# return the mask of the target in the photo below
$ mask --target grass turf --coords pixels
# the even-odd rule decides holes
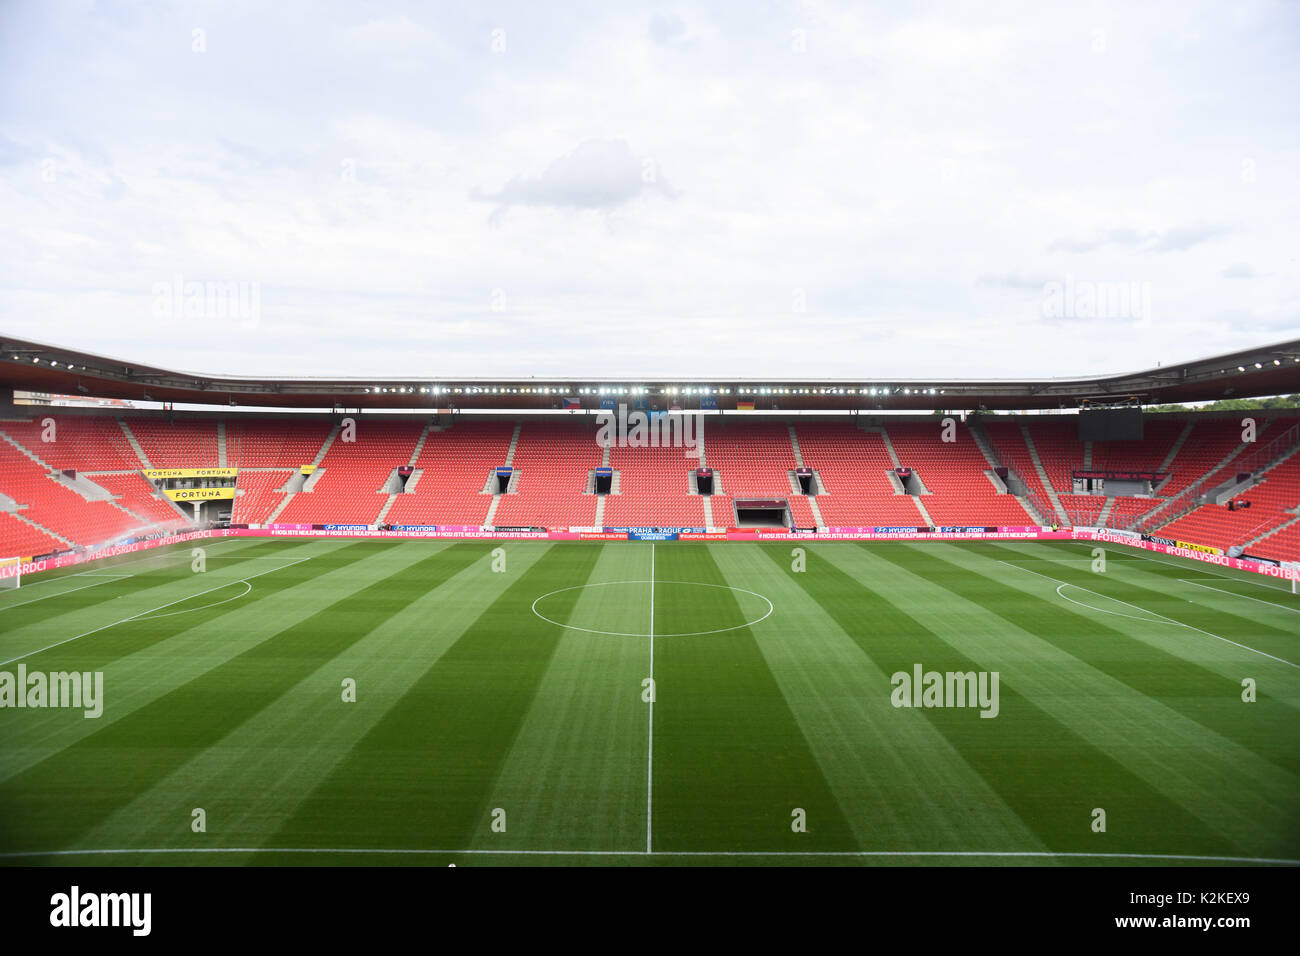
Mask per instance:
[[[1161,863],[1300,859],[1300,603],[1279,581],[1112,547],[1099,573],[1089,546],[1067,542],[806,544],[806,571],[795,571],[791,545],[389,541],[209,539],[201,572],[185,547],[32,578],[0,599],[0,671],[104,671],[106,707],[98,720],[67,709],[0,709],[0,863],[392,864]],[[998,671],[999,716],[983,720],[975,709],[892,707],[890,675],[921,663],[926,671]],[[1244,678],[1257,682],[1257,702],[1242,702]],[[342,701],[344,679],[356,681],[356,703]],[[206,833],[191,828],[195,808],[205,812]],[[1096,808],[1106,811],[1106,832],[1093,831]]]

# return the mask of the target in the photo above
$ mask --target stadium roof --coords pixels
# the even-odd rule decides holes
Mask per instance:
[[[651,407],[717,407],[725,411],[751,401],[757,409],[828,411],[847,410],[1024,409],[1073,408],[1085,402],[1159,404],[1199,402],[1300,392],[1300,339],[1148,370],[1099,377],[1022,379],[896,378],[866,374],[859,378],[710,379],[539,376],[526,378],[416,377],[384,378],[242,377],[176,371],[32,341],[0,338],[0,388],[181,404],[299,408],[428,409],[562,409],[576,399],[579,408],[600,409],[602,399],[648,399]]]

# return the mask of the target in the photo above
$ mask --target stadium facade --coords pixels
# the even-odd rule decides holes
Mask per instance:
[[[8,339],[0,350],[0,552],[30,566],[180,533],[649,538],[753,539],[781,535],[852,538],[1096,533],[1271,567],[1300,560],[1300,413],[1286,409],[1233,412],[1154,412],[1153,405],[1300,392],[1300,342],[1283,343],[1151,370],[1096,378],[978,381],[947,379],[772,380],[418,379],[239,378],[172,371],[30,341]],[[105,403],[33,404],[32,395],[69,395]]]

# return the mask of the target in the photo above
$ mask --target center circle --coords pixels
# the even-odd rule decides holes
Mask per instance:
[[[745,628],[761,622],[773,613],[774,607],[771,601],[763,595],[743,588],[698,582],[656,580],[652,582],[648,579],[591,583],[558,589],[541,595],[532,602],[531,612],[541,619],[561,628],[600,635],[627,637],[681,637],[710,635]],[[761,604],[752,611],[751,619],[742,623],[726,627],[705,630],[669,633],[648,630],[639,632],[609,630],[566,624],[547,616],[539,607],[546,599],[569,592],[584,589],[623,586],[652,585],[657,589],[685,587],[690,588],[707,588],[747,595]]]

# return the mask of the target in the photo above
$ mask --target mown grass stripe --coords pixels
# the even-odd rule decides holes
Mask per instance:
[[[528,609],[536,595],[587,580],[601,550],[597,547],[559,548],[552,546],[497,599],[388,711],[273,835],[268,836],[268,843],[374,846],[469,845],[475,835],[491,827],[488,799],[561,636],[562,630],[533,616]],[[550,607],[557,620],[565,620],[580,591],[559,595]],[[506,811],[506,833],[510,832],[509,807]]]
[[[1111,821],[1111,829],[1122,832],[1123,850],[1137,852],[1167,852],[1171,846],[1218,855],[1241,855],[1241,850],[1086,739],[1083,729],[1062,724],[1018,691],[1015,671],[1004,665],[1000,670],[999,716],[983,719],[973,708],[898,708],[899,720],[918,719],[929,721],[1051,851],[1097,851],[1099,835],[1091,831],[1093,808],[1124,807],[1124,819]],[[980,672],[984,668],[896,604],[890,595],[909,589],[917,596],[916,582],[878,572],[890,563],[923,578],[932,558],[892,544],[860,549],[877,560],[876,566],[860,580],[829,563],[800,582],[860,645],[885,674],[911,673],[918,662],[927,671]],[[941,607],[938,594],[926,588],[925,599]],[[937,574],[932,581],[943,591],[943,579]],[[1038,666],[1021,660],[1016,667]]]
[[[0,780],[7,779],[80,740],[101,731],[119,719],[232,658],[283,627],[283,622],[315,612],[319,607],[318,592],[331,589],[354,590],[349,581],[365,582],[372,573],[361,560],[374,550],[364,543],[330,543],[314,550],[320,560],[306,561],[254,580],[260,588],[239,601],[220,608],[147,622],[142,620],[116,625],[28,659],[31,667],[46,670],[104,670],[106,704],[101,718],[87,721],[66,710],[23,710],[21,720],[6,710],[5,748],[0,751]],[[149,631],[160,639],[143,641],[137,628],[165,626],[170,627],[167,633]],[[254,567],[277,566],[277,560],[252,562]],[[191,591],[201,578],[192,574]],[[112,622],[116,618],[103,616],[101,622]]]
[[[847,849],[857,847],[853,833],[814,757],[804,734],[748,627],[706,635],[656,638],[656,681],[654,793],[654,850],[700,849],[769,850]],[[680,634],[742,624],[748,619],[706,545],[679,545],[657,551],[657,580],[724,586],[710,589],[663,583],[656,590],[656,633]],[[806,813],[807,833],[792,830],[796,808]],[[787,619],[789,627],[799,627],[799,621]]]
[[[156,845],[195,846],[194,834],[174,826],[196,803],[204,806],[209,818],[208,838],[240,843],[263,838],[270,827],[287,818],[418,677],[488,605],[496,579],[484,584],[492,546],[478,542],[442,548],[419,567],[419,575],[394,592],[396,613],[373,627],[364,637],[335,656],[316,659],[314,670],[214,745],[197,751],[183,764],[84,837],[84,846]],[[355,680],[356,702],[344,703],[342,680]],[[513,560],[524,567],[528,558],[513,554]],[[391,554],[386,562],[397,562],[400,555]]]
[[[747,549],[721,548],[714,555],[732,581],[762,589],[780,610],[779,623],[762,622],[751,629],[771,668],[861,846],[901,850],[921,846],[937,850],[1001,850],[1011,846],[1041,849],[1034,834],[927,721],[901,720],[889,700],[889,678],[801,584],[809,576],[819,575],[825,560],[820,550],[803,546],[802,570],[794,570],[790,546],[765,545]],[[868,615],[871,607],[864,603],[860,610]]]
[[[1035,576],[998,564],[967,565],[951,563],[936,553],[931,579],[968,599],[978,598],[990,611],[1122,683],[1293,774],[1300,773],[1300,747],[1296,747],[1296,712],[1269,694],[1279,681],[1297,687],[1297,681],[1269,666],[1268,660],[1244,662],[1236,680],[1214,671],[1192,656],[1177,655],[1129,632],[1131,627],[1175,633],[1182,630],[1171,624],[1146,624],[1115,617],[1113,626],[1058,598],[1007,586],[1008,576],[1021,573],[1033,583]],[[1081,571],[1063,563],[1050,561],[1045,572],[1041,563],[1034,570],[1093,592],[1152,609],[1165,616],[1177,599],[1123,580],[1112,574]],[[1014,563],[1020,552],[992,544],[976,550],[959,543],[956,548],[984,559],[992,557]],[[1252,706],[1242,702],[1241,676],[1261,677],[1257,703]],[[1209,638],[1188,630],[1186,655],[1208,650]],[[1004,584],[996,590],[988,590],[975,575]],[[1040,626],[1047,615],[1061,623],[1047,628]],[[1039,579],[1037,584],[1051,588],[1051,582]],[[1275,674],[1272,684],[1263,674]]]
[[[293,623],[223,664],[182,685],[31,768],[0,784],[0,807],[4,810],[0,833],[0,847],[9,850],[25,847],[64,847],[188,760],[193,753],[217,742],[315,668],[319,660],[339,654],[399,608],[385,596],[401,591],[404,577],[408,587],[423,588],[421,570],[434,567],[442,560],[437,553],[413,566],[402,565],[376,583],[326,605],[309,618]],[[329,555],[337,560],[350,551],[353,561],[376,556],[374,548],[348,549]],[[182,626],[175,618],[149,622],[168,630]]]
[[[506,834],[478,832],[474,847],[544,849],[552,847],[599,850],[645,846],[648,705],[641,701],[641,682],[648,674],[648,638],[618,637],[565,629],[490,795],[491,805],[510,808],[511,825]],[[570,610],[567,624],[624,632],[647,628],[648,584],[584,587]],[[622,544],[602,547],[589,583],[644,580],[649,576],[650,548]]]
[[[1293,661],[1300,659],[1300,615],[1283,607],[1274,608],[1182,582],[1178,579],[1204,577],[1213,587],[1230,587],[1239,579],[1220,578],[1194,567],[1183,570],[1146,561],[1145,566],[1123,558],[1123,554],[1102,548],[1105,571],[1093,572],[1092,549],[1067,552],[1050,549],[1040,556],[1032,556],[1018,548],[990,542],[988,552],[1005,560],[1142,607],[1186,626],[1188,636],[1197,635],[1196,641],[1213,639],[1199,633],[1205,631],[1243,643],[1266,653]],[[1259,598],[1272,597],[1258,587],[1259,582],[1244,581],[1241,590],[1248,594],[1253,584]],[[1049,569],[1073,571],[1073,577],[1053,573]],[[1163,567],[1169,575],[1149,570]],[[962,543],[969,551],[971,543]]]
[[[0,662],[53,643],[51,633],[68,636],[87,631],[215,585],[224,579],[233,584],[238,578],[274,567],[276,560],[249,562],[215,561],[203,575],[193,572],[190,551],[171,552],[178,560],[156,567],[122,564],[97,570],[96,574],[124,573],[132,575],[119,581],[108,581],[101,586],[77,591],[55,600],[45,600],[8,608],[0,614]],[[285,553],[274,555],[285,565],[305,556],[287,548]],[[68,575],[58,580],[89,582],[99,580],[94,577]],[[60,586],[51,582],[50,589],[56,589]]]

